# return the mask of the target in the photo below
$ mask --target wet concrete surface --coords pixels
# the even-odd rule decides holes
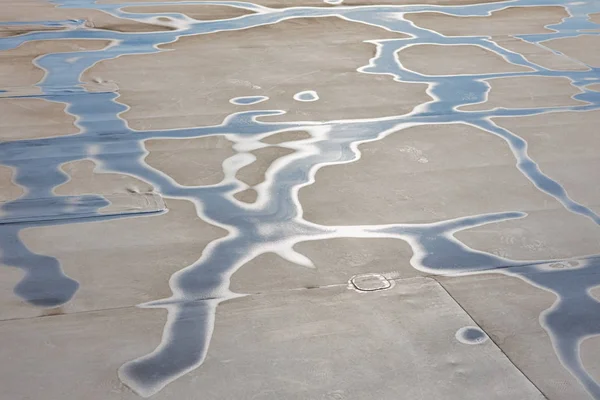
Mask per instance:
[[[55,1],[8,2],[0,17],[0,337],[0,398],[15,399],[326,399],[600,399],[600,272],[600,188],[597,126],[600,121],[599,5],[598,1],[528,0],[327,1],[177,2]]]

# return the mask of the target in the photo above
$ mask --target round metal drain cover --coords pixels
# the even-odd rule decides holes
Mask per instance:
[[[378,274],[373,273],[371,274],[366,274],[356,275],[350,279],[350,282],[355,289],[361,291],[373,291],[389,289],[393,285],[384,275]]]

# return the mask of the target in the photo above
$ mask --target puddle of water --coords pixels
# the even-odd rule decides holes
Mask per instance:
[[[124,13],[118,4],[95,4],[92,0],[54,1],[58,6],[98,9],[122,18],[167,20],[178,30],[148,33],[125,33],[94,29],[78,21],[27,21],[23,25],[68,26],[67,30],[46,30],[0,39],[0,49],[11,49],[29,41],[51,39],[93,39],[114,40],[113,45],[102,50],[42,55],[34,62],[47,72],[39,86],[43,95],[25,95],[68,104],[70,113],[77,116],[82,132],[78,135],[0,143],[0,163],[17,169],[15,183],[28,190],[22,198],[3,205],[3,218],[13,218],[24,203],[50,198],[57,214],[85,211],[91,219],[107,218],[98,212],[107,202],[100,198],[95,202],[69,202],[51,192],[67,178],[60,171],[60,164],[90,157],[107,171],[132,175],[152,185],[162,196],[188,199],[198,205],[203,219],[228,230],[230,234],[209,244],[198,261],[175,274],[171,280],[172,297],[144,305],[168,309],[169,316],[161,344],[150,354],[127,363],[118,371],[122,381],[142,396],[151,396],[173,381],[201,365],[211,340],[216,304],[233,296],[229,289],[229,277],[247,261],[265,252],[275,252],[294,262],[310,267],[311,261],[293,250],[293,245],[302,241],[346,237],[385,237],[408,241],[414,250],[413,267],[429,273],[474,272],[512,266],[506,272],[559,295],[556,303],[541,316],[542,324],[549,333],[561,362],[596,399],[600,399],[600,387],[582,366],[578,353],[580,341],[587,336],[600,334],[600,304],[588,294],[588,289],[600,284],[600,277],[593,273],[600,265],[597,258],[580,259],[577,268],[559,267],[571,265],[559,260],[535,269],[524,263],[469,249],[452,235],[472,227],[525,216],[518,211],[466,217],[426,224],[393,224],[382,226],[324,226],[304,221],[297,197],[298,188],[312,181],[319,166],[357,160],[356,143],[377,139],[405,127],[423,124],[467,122],[504,139],[514,156],[519,171],[541,191],[560,202],[568,211],[599,224],[600,218],[592,210],[570,198],[562,186],[543,173],[527,152],[526,140],[492,123],[489,117],[537,115],[557,109],[502,109],[474,112],[457,112],[458,106],[486,100],[488,87],[482,80],[502,76],[557,76],[569,78],[578,88],[600,80],[600,70],[592,68],[586,71],[553,71],[534,64],[482,37],[446,37],[436,32],[414,26],[402,17],[405,12],[434,11],[459,16],[483,16],[507,6],[503,2],[462,6],[420,5],[267,9],[244,1],[229,4],[256,13],[221,21],[194,21],[178,13],[163,15]],[[393,75],[397,81],[427,83],[434,101],[417,107],[412,113],[383,118],[329,122],[275,123],[258,122],[257,117],[281,113],[277,110],[249,111],[232,114],[221,125],[183,129],[135,132],[118,115],[127,108],[115,101],[117,94],[114,90],[93,93],[80,86],[79,78],[84,71],[100,61],[119,56],[159,52],[158,45],[175,41],[179,36],[245,29],[293,18],[336,16],[409,34],[410,39],[377,41],[377,54],[359,70],[364,73]],[[143,140],[154,138],[193,138],[226,134],[235,143],[259,142],[263,137],[292,129],[310,132],[316,140],[300,155],[274,165],[261,187],[258,199],[252,206],[236,200],[232,195],[246,189],[235,177],[235,172],[246,164],[235,156],[223,163],[229,173],[219,185],[184,187],[143,163]],[[57,308],[69,301],[78,289],[78,283],[65,275],[56,259],[31,253],[18,238],[20,228],[65,223],[33,218],[27,225],[0,224],[0,247],[3,260],[27,272],[14,293],[34,305]],[[396,52],[415,44],[474,45],[496,53],[512,63],[531,68],[531,72],[445,76],[427,76],[404,68],[396,59]],[[593,0],[571,2],[560,0],[514,0],[510,6],[566,6],[571,16],[542,34],[518,36],[532,43],[579,35],[582,30],[599,27],[586,19],[590,13],[600,12],[600,2]],[[600,92],[588,92],[585,98],[590,104],[560,108],[565,110],[584,111],[600,109]],[[233,104],[250,105],[267,100],[259,95],[232,99]],[[317,101],[317,91],[306,91],[293,96],[297,101]],[[479,340],[478,333],[470,328],[456,336],[464,340]],[[2,87],[3,98],[22,95]],[[372,288],[373,281],[356,279],[359,285]],[[447,260],[462,260],[458,266]],[[342,1],[325,1],[337,5]],[[201,4],[223,4],[209,1]]]

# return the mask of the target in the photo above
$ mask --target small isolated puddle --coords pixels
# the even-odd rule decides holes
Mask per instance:
[[[356,275],[350,279],[350,283],[352,287],[359,291],[364,292],[383,290],[391,288],[392,282],[382,275],[380,274],[372,273],[370,274],[364,274]]]
[[[483,343],[488,340],[488,336],[483,330],[478,327],[474,326],[469,326],[461,328],[457,331],[455,336],[458,341],[464,344],[474,345]]]
[[[265,101],[269,99],[267,96],[246,96],[242,97],[238,97],[230,99],[230,103],[237,105],[251,105],[260,103]]]
[[[310,91],[304,91],[296,93],[293,98],[297,101],[304,102],[311,102],[319,100],[319,97],[316,91],[308,90]]]

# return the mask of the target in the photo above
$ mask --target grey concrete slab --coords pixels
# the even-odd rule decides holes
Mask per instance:
[[[600,368],[597,361],[598,359],[598,342],[600,337],[596,336],[592,336],[582,341],[580,350],[581,352],[581,360],[583,365],[590,373],[594,379],[598,379],[600,376]]]
[[[71,19],[76,20],[81,20],[89,27],[114,31],[125,32],[142,32],[167,31],[171,29],[163,26],[143,23],[124,18],[119,18],[103,11],[83,8],[61,8],[52,3],[41,0],[25,0],[27,1],[13,2],[11,1],[3,2],[3,12],[0,18],[1,22],[17,23],[21,22],[40,21],[62,21]],[[14,34],[22,34],[25,32],[17,30]]]
[[[574,97],[583,93],[583,91],[571,85],[571,81],[567,78],[559,77],[511,77],[503,78],[491,79],[487,81],[490,87],[486,101],[484,102],[460,107],[461,110],[469,111],[480,110],[490,110],[496,108],[538,108],[582,105],[586,102],[577,101]]]
[[[531,8],[509,6],[500,10],[495,10],[488,16],[455,16],[444,13],[424,12],[407,14],[406,18],[419,26],[436,31],[448,36],[481,36],[531,34],[547,32],[551,31],[545,26],[559,23],[562,19],[568,16],[567,10],[560,6],[547,6]]]
[[[600,40],[599,36],[589,35],[582,35],[575,37],[556,39],[544,42],[544,45],[553,50],[558,51],[583,63],[591,67],[600,67],[600,56],[595,52],[589,52],[584,50],[587,48],[593,48],[598,47]]]
[[[23,194],[24,190],[14,183],[13,180],[14,170],[8,167],[2,166],[0,169],[0,201],[9,201],[14,200],[18,198]]]
[[[600,399],[597,339],[600,331],[597,263],[580,257],[600,253],[597,127],[600,104],[596,49],[600,6],[595,0],[517,0],[507,3],[481,0],[271,0],[210,4],[128,4],[124,11],[117,2],[24,1],[6,3],[0,21],[0,202],[0,298],[0,358],[0,397],[12,399],[134,399],[143,396],[161,399],[465,399]],[[134,217],[104,200],[164,197],[166,212]],[[30,202],[60,212],[62,221],[47,221],[42,211],[29,223],[5,223]],[[492,268],[529,278],[534,284],[500,275],[463,275]],[[100,204],[89,219],[78,218],[90,204]],[[464,273],[451,278],[432,277],[441,272]]]
[[[600,115],[599,111],[590,111],[589,113],[571,112],[557,112],[536,116],[513,118],[495,118],[494,122],[525,139],[528,144],[528,152],[537,162],[542,170],[561,184],[573,199],[599,212],[600,190],[598,183],[600,179],[596,174],[581,173],[581,171],[597,171],[600,167],[600,162],[596,150],[600,144],[598,136],[590,133],[596,131]]]
[[[300,190],[300,200],[305,212],[305,218],[314,222],[333,225],[342,224],[369,224],[403,222],[419,222],[452,218],[469,215],[510,210],[524,211],[557,208],[558,204],[535,188],[515,167],[515,159],[505,141],[478,128],[463,124],[445,124],[411,127],[395,132],[380,140],[360,145],[361,158],[356,162],[323,168],[316,173],[316,183]]]
[[[587,70],[586,66],[574,59],[553,51],[545,47],[534,44],[510,35],[505,35],[501,36],[493,36],[492,39],[502,47],[513,52],[521,54],[527,60],[537,65],[553,70]]]
[[[153,398],[164,399],[202,397],[214,399],[351,399],[434,398],[457,399],[543,399],[542,395],[510,362],[490,340],[474,345],[463,344],[455,338],[457,330],[475,324],[441,287],[432,279],[417,278],[397,281],[392,289],[362,294],[343,286],[256,295],[227,302],[221,305],[217,314],[211,349],[203,367],[168,386]],[[118,381],[115,372],[122,362],[151,350],[159,342],[164,314],[158,310],[126,309],[0,322],[0,335],[5,343],[19,342],[20,346],[1,346],[0,356],[12,362],[0,364],[0,373],[3,377],[3,396],[16,400],[45,397],[50,398],[128,399],[136,397]],[[198,340],[196,336],[186,336],[185,341]]]
[[[0,269],[3,284],[0,293],[0,319],[8,319],[43,315],[49,313],[64,313],[128,307],[170,295],[169,278],[175,272],[195,262],[201,255],[207,243],[226,234],[223,229],[210,225],[199,219],[191,202],[179,200],[167,200],[168,212],[156,216],[127,218],[109,221],[87,222],[44,227],[34,227],[20,231],[20,237],[29,250],[37,254],[53,257],[59,260],[65,273],[80,283],[80,289],[72,301],[56,310],[39,309],[18,299],[12,289],[24,276],[12,269],[10,259]]]
[[[174,4],[170,5],[165,5],[129,7],[124,7],[123,11],[142,14],[147,13],[151,15],[158,13],[181,13],[190,18],[201,21],[227,19],[238,17],[252,13],[251,11],[233,7],[229,7],[225,5],[202,5],[197,4],[179,5]]]
[[[600,240],[597,226],[591,221],[575,216],[562,209],[554,209],[529,212],[527,216],[518,220],[500,222],[480,227],[476,227],[455,233],[455,237],[468,246],[475,249],[511,259],[532,261],[540,260],[569,258],[597,254],[600,248]]]
[[[495,53],[479,46],[471,45],[462,45],[454,46],[431,44],[423,44],[409,47],[398,52],[397,57],[399,61],[403,66],[412,71],[427,75],[458,75],[503,73],[514,72],[523,72],[528,70],[527,67],[511,64]]]
[[[43,137],[52,137],[70,134],[76,134],[78,130],[74,123],[75,118],[65,112],[66,104],[54,103],[38,98],[28,98],[8,98],[0,99],[0,113],[4,116],[0,121],[0,140],[5,141],[31,139]],[[27,124],[22,123],[23,119],[27,119]],[[41,74],[33,79],[41,79]]]
[[[144,160],[148,165],[168,175],[178,183],[185,186],[198,186],[214,184],[220,182],[224,177],[222,162],[235,153],[231,149],[232,143],[222,137],[208,137],[188,140],[158,139],[145,141],[144,145],[148,153]]]
[[[327,2],[320,0],[257,0],[252,3],[264,6],[276,8],[305,7],[330,7],[338,5],[362,6],[365,5],[401,5],[424,4],[461,5],[465,5],[482,3],[499,1],[501,0],[414,0],[345,0],[341,2]],[[119,3],[115,0],[103,0],[102,3]],[[161,0],[150,0],[153,1],[163,1]],[[201,1],[211,1],[209,0],[198,0]],[[136,2],[142,0],[133,0]]]
[[[270,101],[260,103],[259,108],[279,109],[288,112],[283,116],[271,116],[268,120],[330,120],[348,118],[382,117],[408,112],[415,106],[430,99],[424,84],[404,83],[391,84],[392,77],[362,74],[356,71],[376,54],[376,46],[367,40],[407,38],[407,35],[363,24],[356,24],[336,17],[326,18],[290,19],[276,24],[261,26],[248,30],[217,32],[209,37],[205,35],[182,37],[177,42],[162,46],[167,52],[149,55],[133,55],[100,62],[82,75],[85,82],[98,78],[116,83],[119,88],[119,102],[131,107],[122,115],[134,129],[178,128],[221,123],[228,114],[258,107],[232,105],[229,100],[241,96],[268,96]],[[318,83],[319,102],[303,102],[294,100],[294,94],[312,89]],[[164,78],[158,81],[148,81],[147,77],[160,72]],[[198,79],[186,79],[191,75],[196,75],[199,70],[203,73]],[[198,51],[211,57],[197,57]],[[242,40],[245,46],[237,46]],[[287,57],[280,57],[283,51]]]
[[[54,188],[54,193],[58,195],[69,196],[77,196],[87,194],[103,194],[108,195],[112,194],[141,193],[150,193],[154,191],[152,185],[128,175],[103,172],[101,168],[93,161],[88,159],[75,161],[63,164],[60,169],[70,177],[68,181]]]
[[[540,324],[540,314],[552,306],[556,299],[556,295],[530,285],[518,278],[495,274],[456,278],[438,278],[442,285],[461,306],[485,331],[520,370],[531,379],[548,399],[586,399],[590,398],[580,384],[563,366],[554,352],[552,343],[547,333]],[[592,349],[589,344],[581,348],[582,356],[590,373],[597,375],[600,368],[598,349]]]
[[[237,171],[236,177],[243,182],[251,186],[255,186],[265,181],[265,174],[271,165],[280,158],[293,153],[294,150],[284,148],[276,146],[271,146],[252,151],[251,154],[256,158],[254,162],[244,167]]]
[[[390,278],[410,278],[424,274],[410,266],[410,260],[413,251],[408,244],[402,240],[386,239],[339,238],[319,241],[310,241],[297,244],[294,249],[309,258],[314,264],[313,268],[305,267],[294,264],[273,253],[262,255],[250,261],[234,274],[231,281],[231,290],[240,293],[252,293],[294,289],[310,288],[338,284],[349,281],[354,275],[373,273],[382,274]]]

